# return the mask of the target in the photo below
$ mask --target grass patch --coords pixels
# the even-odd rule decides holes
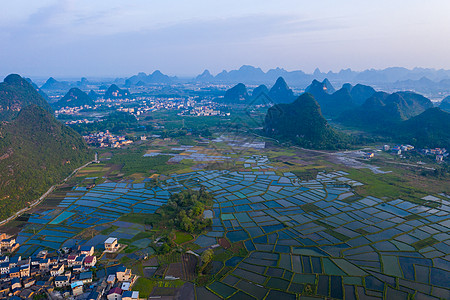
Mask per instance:
[[[175,234],[175,243],[179,245],[187,242],[192,240],[193,238],[194,237],[190,234],[185,232],[179,231],[178,230]]]
[[[130,176],[134,174],[139,174],[139,176],[148,177],[154,173],[163,174],[169,174],[179,170],[188,168],[194,165],[192,161],[188,161],[184,160],[182,162],[175,164],[168,164],[168,160],[172,157],[167,155],[162,155],[151,157],[144,157],[145,151],[140,151],[140,149],[136,149],[136,150],[132,152],[128,151],[120,151],[116,152],[110,162],[113,164],[118,164],[122,165],[121,172],[126,176]]]
[[[194,250],[192,251],[200,249],[202,247],[197,244],[193,243],[189,243],[184,245],[183,246],[184,249]]]
[[[324,168],[323,166],[319,166],[319,168],[306,169],[296,170],[291,170],[291,172],[297,176],[300,180],[312,180],[316,179],[319,170]],[[286,165],[286,162],[285,163]]]
[[[131,239],[130,238],[130,242],[132,242],[145,238],[149,238],[153,237],[153,233],[147,231],[143,231],[141,232],[140,232]]]
[[[110,234],[119,228],[118,226],[112,225],[111,226],[111,227],[105,229],[100,232],[101,235],[108,235]]]
[[[121,258],[120,261],[123,264],[127,266],[130,266],[132,264],[133,260],[130,258],[126,256],[125,256]]]
[[[355,187],[355,191],[361,196],[371,196],[379,198],[388,197],[391,199],[395,199],[400,198],[409,202],[434,208],[439,206],[440,204],[436,202],[423,200],[422,197],[431,194],[423,190],[418,187],[429,181],[416,177],[412,178],[410,173],[396,168],[392,173],[382,174],[375,174],[371,171],[367,169],[347,169],[346,171],[350,174],[349,177],[365,184],[364,186]]]
[[[140,298],[144,298],[147,299],[151,294],[154,288],[176,288],[181,287],[184,283],[183,281],[179,280],[168,281],[162,280],[155,280],[142,277],[139,277],[136,282],[133,286],[133,290],[139,291],[139,294]]]
[[[233,253],[231,251],[225,250],[221,248],[220,247],[217,251],[216,249],[213,259],[215,261],[219,261],[223,262],[227,260],[232,257],[233,257]]]

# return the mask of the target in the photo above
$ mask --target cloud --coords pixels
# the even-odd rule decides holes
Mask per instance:
[[[53,22],[59,16],[69,14],[73,8],[73,0],[61,0],[54,3],[40,8],[34,13],[29,16],[26,22],[26,25],[31,26],[43,27],[44,26],[54,25]]]

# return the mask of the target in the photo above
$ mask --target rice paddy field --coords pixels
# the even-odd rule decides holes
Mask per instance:
[[[117,220],[128,213],[151,214],[168,201],[171,194],[186,189],[198,189],[204,186],[215,198],[213,209],[208,214],[214,220],[211,229],[194,240],[197,255],[212,247],[216,254],[212,265],[211,280],[204,286],[195,286],[196,299],[307,299],[311,297],[326,299],[450,299],[450,198],[444,194],[429,195],[423,200],[440,204],[431,206],[422,205],[401,199],[388,200],[370,196],[362,197],[354,193],[354,188],[364,185],[344,171],[320,172],[313,180],[301,181],[292,173],[270,171],[271,163],[267,157],[257,155],[241,159],[246,171],[209,170],[170,175],[160,186],[150,187],[146,183],[120,182],[104,182],[92,188],[76,187],[68,192],[57,208],[32,215],[27,226],[20,232],[18,240],[21,245],[18,253],[24,256],[32,255],[44,248],[56,249],[77,244],[99,244],[109,236],[132,240],[136,248],[147,248],[151,240],[145,238],[133,240],[143,229],[142,225]],[[77,239],[78,234],[89,227],[109,234],[94,236],[88,240]],[[224,250],[219,246],[227,243],[233,245],[242,245],[239,251]],[[188,242],[191,237],[179,235],[180,242]]]

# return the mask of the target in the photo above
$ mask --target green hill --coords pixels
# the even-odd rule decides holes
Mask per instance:
[[[334,93],[335,89],[327,79],[322,82],[315,80],[306,88],[306,92],[312,94],[316,100],[318,102],[325,117],[329,118],[333,118],[339,115],[344,111],[355,107],[350,93],[351,87],[350,88],[346,86],[335,92]]]
[[[21,110],[17,117],[10,122],[5,122],[0,125],[0,217],[4,218],[26,206],[30,202],[38,198],[52,185],[67,177],[73,170],[89,160],[90,154],[86,144],[79,134],[72,129],[60,123],[47,111],[35,105],[31,105]]]
[[[417,116],[403,122],[393,129],[392,135],[419,148],[429,147],[433,148],[438,147],[450,148],[450,113],[444,111],[437,107],[435,108],[431,108]]]
[[[86,93],[82,91],[78,88],[71,88],[66,94],[66,95],[53,105],[57,108],[68,107],[77,107],[87,105],[95,105],[95,103]]]
[[[305,91],[308,93],[312,94],[316,99],[318,95],[319,97],[323,94],[331,94],[335,92],[334,88],[328,80],[329,79],[325,79],[321,82],[318,82],[320,81],[314,79],[311,84],[307,87]]]
[[[431,101],[421,95],[411,92],[397,92],[392,94],[388,94],[383,92],[377,92],[364,102],[362,106],[343,112],[338,119],[338,121],[350,126],[359,127],[364,129],[373,130],[385,129],[417,115],[434,106]]]
[[[289,88],[286,82],[283,77],[279,77],[276,81],[274,85],[272,87],[269,92],[269,96],[273,102],[278,103],[288,103],[292,102],[295,98],[292,89]]]
[[[360,84],[358,84],[353,87],[349,91],[352,98],[352,101],[357,105],[361,105],[369,98],[377,92],[372,88],[372,87]]]
[[[29,78],[24,78],[25,80],[29,82],[36,91],[48,102],[49,102],[49,98],[47,94],[41,89]]]
[[[96,100],[99,98],[99,95],[95,92],[93,90],[89,90],[91,91],[88,93],[88,96],[91,98],[89,99]]]
[[[450,96],[446,96],[448,97],[444,98],[440,104],[439,108],[440,108],[445,111],[448,112],[450,112]]]
[[[290,140],[304,147],[323,149],[333,149],[344,148],[348,146],[348,138],[330,127],[321,112],[320,106],[311,94],[305,92],[292,103],[288,104],[277,104],[269,109],[265,118],[264,129],[266,134],[273,137]]]
[[[251,98],[251,104],[257,105],[260,104],[267,104],[272,102],[272,101],[269,96],[269,91],[266,85],[262,84],[264,85],[260,85],[253,90]]]
[[[244,84],[240,83],[227,90],[224,96],[224,102],[229,103],[245,103],[249,98],[249,97],[246,86]]]
[[[51,107],[47,102],[27,80],[16,74],[11,74],[6,77],[2,83],[0,83],[0,121],[8,121],[17,116],[20,110],[25,107],[33,104],[41,107],[48,111],[51,111]]]

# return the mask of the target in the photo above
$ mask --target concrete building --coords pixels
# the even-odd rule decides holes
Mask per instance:
[[[104,242],[105,250],[109,252],[114,252],[118,250],[118,242],[117,238],[111,237],[110,237]]]

